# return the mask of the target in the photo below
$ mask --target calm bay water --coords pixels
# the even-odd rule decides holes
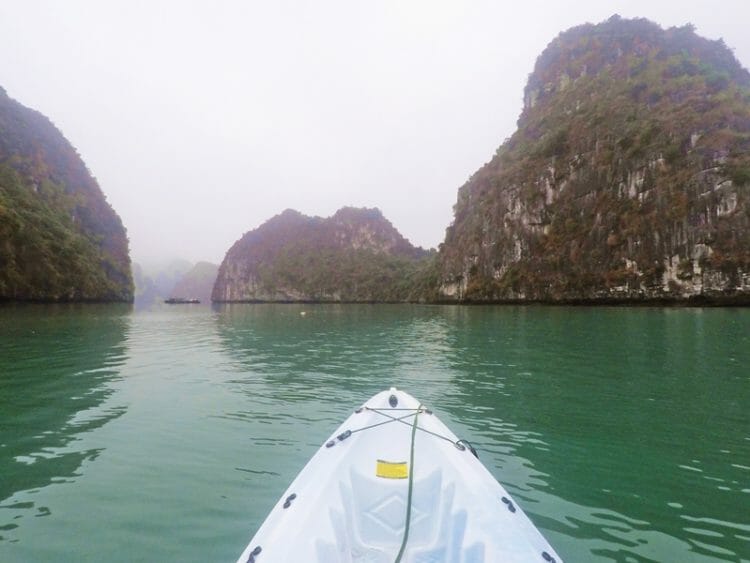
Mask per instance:
[[[243,305],[216,308],[193,306],[138,313],[118,306],[44,306],[0,307],[0,561],[234,561],[277,499],[314,451],[349,413],[372,394],[391,386],[401,387],[431,407],[458,435],[474,442],[484,463],[508,489],[567,561],[750,561],[750,309]]]

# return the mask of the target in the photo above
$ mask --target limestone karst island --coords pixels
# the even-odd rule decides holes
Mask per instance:
[[[750,286],[750,75],[721,41],[709,41],[696,35],[690,26],[665,30],[646,20],[623,20],[615,16],[602,24],[578,26],[559,35],[540,55],[524,91],[525,104],[515,132],[459,192],[454,221],[448,230],[440,256],[441,295],[459,300],[618,300],[714,298],[727,299],[747,297]]]
[[[558,35],[540,55],[524,90],[525,104],[515,133],[499,147],[495,155],[459,189],[454,218],[437,255],[416,254],[383,217],[374,212],[343,210],[326,222],[287,212],[240,239],[226,255],[212,296],[216,301],[375,300],[482,302],[527,301],[558,302],[648,302],[652,301],[746,303],[750,290],[750,77],[723,42],[700,38],[690,26],[665,30],[646,20],[614,17],[599,25],[581,25]],[[355,265],[355,255],[361,257],[361,268]]]
[[[31,301],[133,301],[133,286],[126,231],[118,215],[107,202],[101,189],[75,150],[58,129],[44,116],[12,99],[0,87],[0,300]]]
[[[748,303],[750,299],[750,76],[723,42],[703,39],[689,26],[666,29],[644,19],[627,20],[615,16],[602,23],[581,25],[562,33],[541,53],[524,89],[524,106],[515,132],[458,192],[453,219],[437,252],[413,247],[377,209],[343,208],[330,218],[308,217],[290,209],[245,234],[226,252],[210,297],[216,302],[297,301],[386,302],[645,302]],[[0,297],[5,300],[79,301],[132,300],[133,288],[125,229],[74,149],[44,116],[10,99],[3,90],[0,99]]]

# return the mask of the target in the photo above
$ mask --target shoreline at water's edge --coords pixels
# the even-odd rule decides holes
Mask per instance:
[[[750,307],[750,295],[744,295],[730,296],[707,296],[703,295],[680,299],[674,298],[651,298],[635,299],[613,298],[574,298],[554,300],[534,299],[476,300],[451,300],[447,299],[433,300],[381,301],[371,300],[260,300],[213,300],[211,304],[363,304],[411,304],[434,305],[528,305],[551,306],[582,306],[659,307]]]
[[[94,305],[109,304],[134,305],[134,299],[82,299],[78,300],[74,299],[17,299],[4,297],[0,297],[0,306],[9,305],[39,304],[54,305],[65,305],[69,304],[80,305]]]
[[[615,298],[577,298],[555,299],[505,299],[483,300],[466,299],[462,300],[450,299],[424,300],[341,300],[325,299],[279,300],[248,299],[244,300],[214,300],[205,305],[236,304],[308,304],[312,305],[329,304],[397,305],[401,304],[478,306],[483,305],[500,305],[573,306],[662,307],[750,307],[750,295],[743,294],[731,296],[693,296],[689,298],[647,298],[637,299]],[[100,305],[104,304],[121,305],[134,305],[133,300],[77,300],[65,299],[61,300],[43,299],[15,299],[0,297],[0,306],[27,305]]]

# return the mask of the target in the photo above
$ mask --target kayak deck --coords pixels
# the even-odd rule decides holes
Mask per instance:
[[[241,555],[237,562],[276,562],[291,561],[405,563],[519,561],[562,561],[510,496],[475,456],[434,414],[405,392],[392,389],[376,395],[349,417],[320,448],[292,483]]]

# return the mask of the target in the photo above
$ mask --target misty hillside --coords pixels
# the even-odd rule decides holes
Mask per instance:
[[[497,152],[459,191],[453,219],[440,254],[441,295],[460,301],[541,300],[743,299],[750,295],[750,76],[723,42],[700,38],[690,26],[665,30],[645,19],[625,20],[616,16],[598,25],[586,24],[561,33],[540,55],[524,91],[524,106],[516,131]]]
[[[159,263],[133,264],[133,271],[135,287],[135,305],[140,308],[147,307],[163,302],[166,298],[170,297],[175,286],[194,266],[188,260],[177,259]]]
[[[56,127],[43,115],[22,105],[11,98],[0,87],[0,299],[52,301],[132,301],[133,288],[126,232],[119,217],[107,202],[100,188],[75,150]]]
[[[190,299],[198,299],[203,303],[210,303],[213,287],[217,278],[218,270],[218,265],[207,262],[199,262],[183,275],[170,291],[170,297]]]
[[[309,217],[291,209],[274,217],[256,229],[247,233],[230,248],[220,267],[212,297],[214,301],[225,302],[250,301],[404,301],[412,299],[419,293],[424,274],[430,263],[430,253],[411,245],[377,209],[349,208],[340,209],[330,218]]]

